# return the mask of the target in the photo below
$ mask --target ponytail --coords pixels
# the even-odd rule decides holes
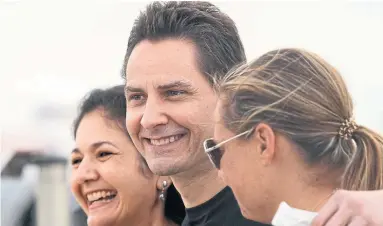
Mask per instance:
[[[347,190],[378,190],[383,189],[383,137],[377,133],[363,126],[359,126],[353,133],[352,137],[356,145],[356,149],[351,158],[349,163],[346,168],[342,179],[341,188]]]

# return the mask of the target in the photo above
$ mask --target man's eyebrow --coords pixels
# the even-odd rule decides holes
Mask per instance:
[[[125,88],[125,93],[134,92],[144,92],[144,90],[142,88],[130,86],[128,85],[126,85]]]
[[[192,85],[189,82],[180,80],[178,81],[174,81],[166,84],[160,85],[157,87],[158,89],[165,90],[173,88],[177,88],[192,89]]]

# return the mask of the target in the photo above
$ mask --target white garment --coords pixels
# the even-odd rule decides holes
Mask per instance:
[[[317,214],[316,212],[312,212],[291,207],[285,202],[281,202],[281,203],[272,221],[272,225],[275,226],[310,226],[311,223],[313,219]]]

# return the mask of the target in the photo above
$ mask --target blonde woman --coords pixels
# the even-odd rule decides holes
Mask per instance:
[[[220,97],[215,113],[216,122],[213,139],[206,140],[204,144],[206,152],[224,180],[232,189],[237,199],[243,214],[247,218],[265,223],[271,223],[280,204],[284,202],[294,208],[315,212],[320,209],[337,189],[356,190],[374,190],[383,189],[383,139],[381,135],[355,122],[353,118],[353,105],[350,95],[340,74],[330,65],[313,53],[297,49],[281,49],[266,53],[254,62],[240,67],[228,74],[219,86]],[[338,225],[350,225],[348,221]],[[326,225],[334,225],[332,221]]]

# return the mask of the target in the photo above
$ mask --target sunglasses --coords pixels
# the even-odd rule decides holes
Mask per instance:
[[[214,138],[206,139],[203,144],[205,151],[213,165],[218,169],[220,169],[220,164],[223,153],[220,147],[226,143],[242,136],[246,136],[247,137],[253,132],[253,128],[251,129],[236,135],[232,137],[217,144],[213,139]]]

